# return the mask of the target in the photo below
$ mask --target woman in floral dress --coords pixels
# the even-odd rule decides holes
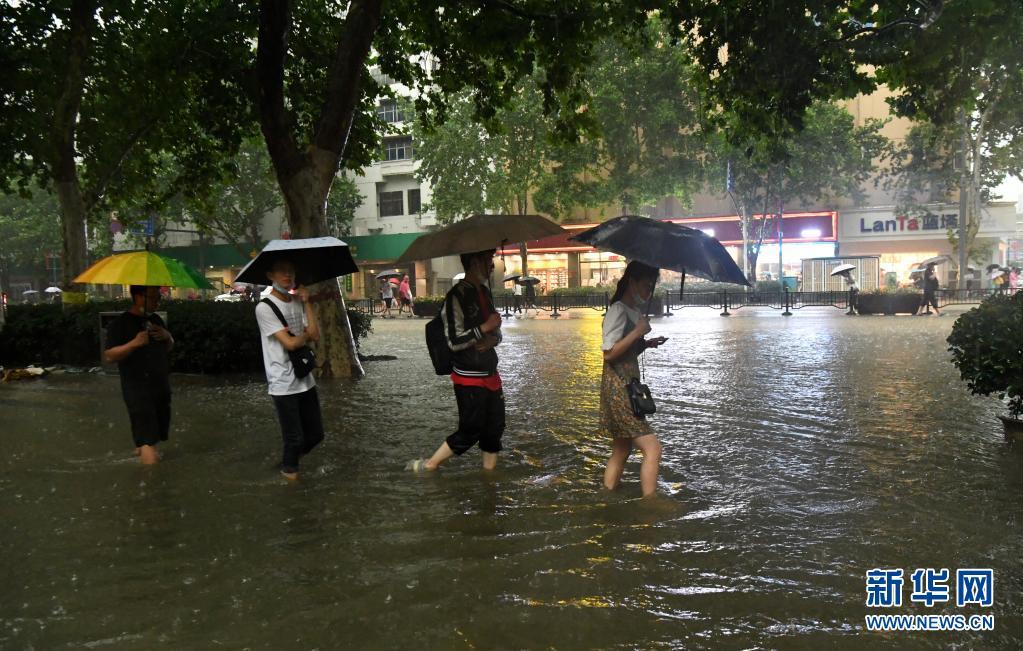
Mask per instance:
[[[634,415],[625,386],[632,377],[640,378],[638,357],[645,349],[657,347],[665,341],[664,337],[643,339],[651,329],[648,318],[641,312],[651,296],[659,274],[659,270],[634,260],[629,263],[619,282],[604,319],[602,348],[604,360],[600,396],[600,431],[612,439],[612,451],[604,475],[603,485],[611,491],[618,486],[626,461],[634,447],[639,448],[643,454],[640,476],[642,492],[645,497],[655,493],[661,450],[661,445],[645,417]]]

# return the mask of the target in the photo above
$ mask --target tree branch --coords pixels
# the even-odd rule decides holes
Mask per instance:
[[[285,108],[284,93],[284,66],[287,49],[287,36],[290,29],[290,6],[288,0],[260,0],[259,23],[256,59],[257,101],[261,129],[279,180],[289,178],[302,168],[305,161],[296,144],[290,129],[290,122]]]
[[[342,35],[331,65],[326,99],[318,121],[312,141],[316,147],[334,153],[339,161],[343,157],[354,118],[355,108],[360,101],[365,62],[369,55],[374,37],[380,25],[382,12],[382,0],[355,0],[349,6]],[[268,4],[273,0],[264,0],[264,4]]]
[[[76,127],[84,91],[85,77],[85,70],[92,30],[95,25],[95,3],[91,0],[74,0],[71,5],[69,42],[66,73],[63,83],[63,87],[55,103],[51,133],[52,139],[51,162],[55,181],[68,182],[77,179],[75,156]]]

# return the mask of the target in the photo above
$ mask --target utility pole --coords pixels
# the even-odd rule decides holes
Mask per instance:
[[[777,228],[779,275],[780,291],[784,291],[785,286],[784,283],[783,258],[782,248],[783,246],[783,204],[779,201],[777,221],[778,223]]]
[[[967,164],[968,131],[967,126],[967,117],[964,109],[960,107],[959,112],[960,142],[958,160],[960,167],[959,212],[957,223],[958,239],[958,288],[965,289],[965,277],[968,264],[967,237],[967,222],[969,207],[968,203],[971,195],[970,186],[970,176]]]

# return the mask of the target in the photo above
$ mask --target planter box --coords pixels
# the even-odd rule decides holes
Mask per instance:
[[[890,315],[901,313],[915,314],[919,309],[922,299],[922,295],[916,294],[861,294],[857,298],[857,311],[862,314],[886,314]]]
[[[1023,421],[1018,420],[1013,418],[999,415],[999,419],[1002,421],[1006,439],[1009,440],[1023,441]]]
[[[413,304],[413,312],[416,316],[432,318],[439,313],[442,303],[432,303],[434,302],[421,303],[417,302]]]

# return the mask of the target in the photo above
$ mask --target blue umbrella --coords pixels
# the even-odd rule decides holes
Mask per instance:
[[[734,261],[718,240],[700,231],[666,221],[656,220],[640,216],[620,216],[569,238],[589,245],[601,250],[615,253],[657,268],[668,269],[713,281],[732,283],[746,286],[750,284]]]

